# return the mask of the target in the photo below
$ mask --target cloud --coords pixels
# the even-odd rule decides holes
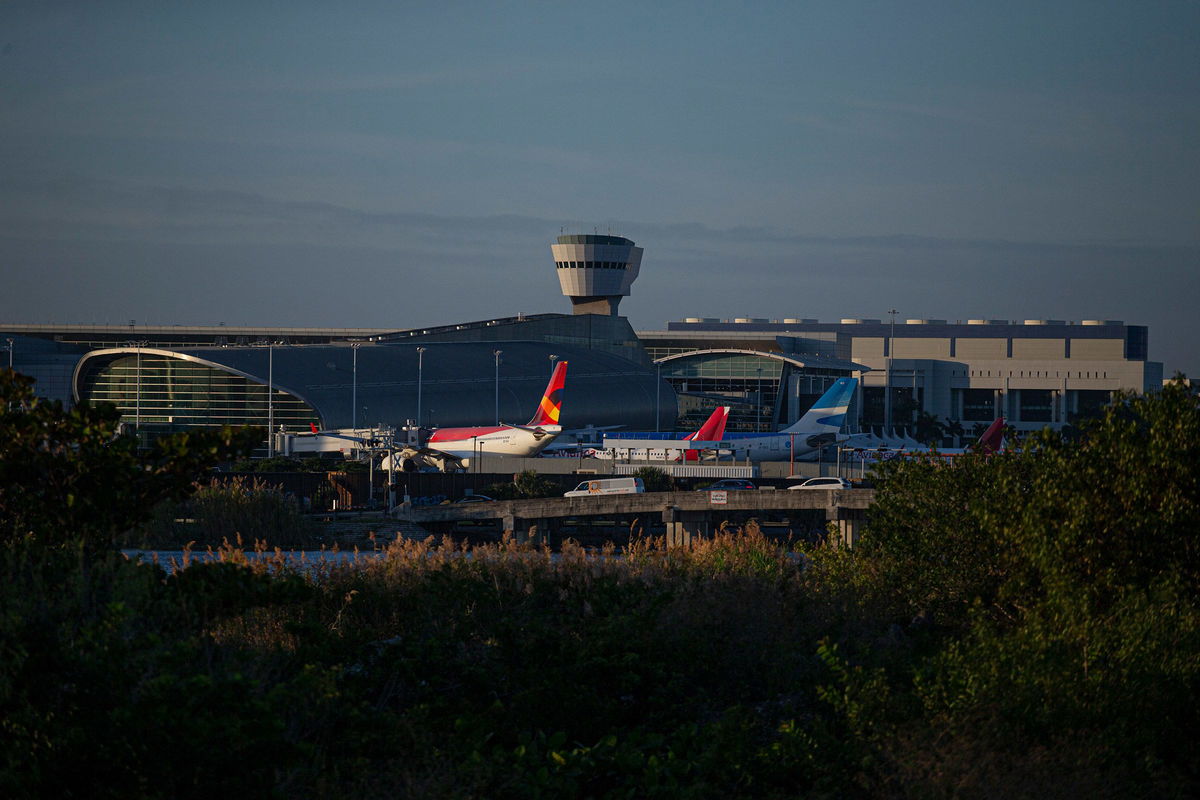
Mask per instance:
[[[625,234],[647,250],[641,276],[621,308],[638,327],[656,329],[684,316],[879,317],[893,306],[910,318],[1114,318],[1152,326],[1152,356],[1196,374],[1200,367],[1192,300],[1200,294],[1200,245],[1137,241],[1019,241],[890,235],[837,237],[804,235],[766,227],[716,228],[700,224],[655,224],[615,220],[596,225],[517,215],[463,217],[371,211],[328,203],[281,200],[251,193],[142,185],[76,177],[49,180],[26,177],[7,184],[0,195],[0,256],[8,274],[0,301],[0,318],[15,322],[146,321],[400,328],[570,308],[558,289],[548,247],[559,231]]]

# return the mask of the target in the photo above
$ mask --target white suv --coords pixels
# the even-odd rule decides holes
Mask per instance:
[[[836,477],[816,477],[803,481],[805,482],[788,487],[789,490],[810,489],[843,490],[852,488],[850,482],[844,478]]]

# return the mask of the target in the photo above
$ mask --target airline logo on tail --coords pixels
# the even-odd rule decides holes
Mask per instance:
[[[494,426],[443,428],[436,429],[426,442],[426,450],[452,456],[464,461],[479,454],[530,457],[535,456],[562,432],[559,423],[566,370],[569,362],[562,361],[557,364],[536,411],[528,425],[511,425],[502,422]]]
[[[562,361],[557,364],[534,416],[528,423],[528,427],[559,425],[563,393],[565,385],[565,376],[568,362]]]
[[[795,424],[785,429],[782,433],[836,433],[843,425],[847,411],[858,382],[856,378],[839,378]]]

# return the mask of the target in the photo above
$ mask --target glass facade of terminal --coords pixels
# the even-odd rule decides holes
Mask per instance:
[[[122,422],[148,436],[192,428],[251,425],[266,428],[272,418],[277,432],[281,426],[292,432],[308,431],[311,424],[321,424],[317,413],[305,402],[276,387],[269,403],[267,384],[196,362],[154,354],[120,355],[112,360],[98,359],[81,380],[81,400],[113,403],[122,412]]]
[[[837,378],[846,372],[823,368],[802,368],[789,361],[775,357],[745,353],[698,353],[694,355],[661,362],[661,377],[672,386],[678,396],[678,420],[676,431],[693,431],[699,428],[716,407],[726,405],[732,407],[726,428],[728,432],[771,432],[793,421],[806,411]]]
[[[925,387],[894,386],[890,387],[891,396],[890,400],[891,420],[887,419],[888,404],[884,386],[869,386],[862,389],[862,409],[861,424],[867,426],[909,426],[915,421],[916,415],[923,406],[925,395]]]
[[[773,430],[776,413],[778,389],[785,364],[777,359],[748,355],[716,354],[700,354],[693,357],[666,362],[662,366],[662,377],[672,385],[680,399],[678,430],[697,430],[715,408],[722,405],[731,405],[731,410],[726,429],[732,432],[751,432],[759,430]]]

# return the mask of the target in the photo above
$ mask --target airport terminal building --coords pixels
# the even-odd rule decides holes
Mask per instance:
[[[893,320],[846,318],[831,323],[814,319],[690,318],[668,324],[666,330],[639,332],[639,338],[686,404],[698,385],[712,391],[673,365],[687,363],[696,353],[724,348],[760,353],[757,369],[775,375],[764,359],[769,352],[775,359],[820,357],[854,364],[862,381],[852,415],[860,429],[901,429],[912,425],[917,414],[924,411],[942,421],[959,422],[968,430],[1002,415],[1019,431],[1062,426],[1103,406],[1116,391],[1150,391],[1162,386],[1162,364],[1148,360],[1148,328],[1113,320],[1011,320],[977,319],[952,322],[942,319],[905,319]],[[771,391],[789,390],[780,372],[780,380],[760,395],[743,389],[745,400],[771,416],[775,426],[795,416],[784,406],[773,407]]]
[[[862,379],[848,417],[851,430],[903,433],[922,412],[971,430],[1003,415],[1018,429],[1061,427],[1103,405],[1115,391],[1147,391],[1161,387],[1162,365],[1148,360],[1148,328],[1115,320],[1037,320],[843,319],[686,318],[659,330],[635,331],[617,311],[640,272],[643,250],[624,236],[564,235],[551,245],[552,264],[573,313],[521,315],[417,329],[196,326],[0,325],[0,338],[15,369],[36,378],[39,395],[64,401],[109,401],[120,407],[125,422],[146,434],[226,424],[251,424],[289,431],[416,423],[429,427],[523,422],[530,416],[555,362],[570,361],[562,420],[567,427],[621,426],[628,430],[695,430],[716,405],[731,405],[729,431],[774,431],[793,423],[840,376]]]
[[[532,414],[556,362],[569,361],[562,422],[567,426],[606,425],[669,426],[674,422],[675,396],[659,383],[653,366],[626,319],[611,316],[549,314],[478,321],[417,330],[364,330],[192,328],[137,326],[130,330],[84,325],[50,331],[7,326],[16,368],[38,380],[39,394],[66,402],[112,402],[122,411],[124,422],[145,437],[199,427],[251,424],[289,432],[307,432],[312,424],[322,429],[418,424],[435,427],[502,422],[524,424]]]

